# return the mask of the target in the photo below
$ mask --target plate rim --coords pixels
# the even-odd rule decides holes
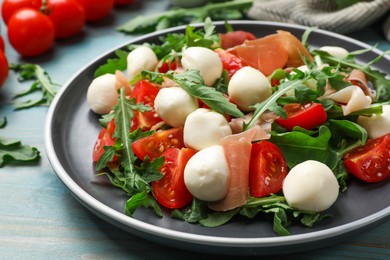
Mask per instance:
[[[385,220],[390,217],[390,205],[387,207],[373,214],[339,226],[302,234],[292,234],[288,236],[250,238],[234,237],[224,237],[195,234],[173,230],[147,223],[137,219],[129,217],[123,213],[117,211],[98,200],[88,193],[73,180],[62,166],[55,150],[52,137],[53,135],[52,126],[56,109],[62,97],[72,83],[84,70],[92,65],[97,61],[107,55],[134,42],[138,42],[151,37],[165,34],[170,32],[184,29],[187,25],[182,25],[150,33],[137,37],[132,38],[117,46],[109,49],[92,60],[82,67],[65,82],[53,100],[48,110],[45,121],[44,130],[44,142],[47,156],[52,167],[55,173],[64,184],[79,201],[90,210],[93,210],[114,221],[133,229],[147,234],[178,241],[199,244],[205,244],[223,247],[254,247],[259,248],[301,244],[305,242],[313,242],[339,236],[345,234],[367,227]],[[266,21],[237,20],[228,22],[232,25],[239,25],[278,26],[286,28],[305,30],[310,27],[301,25],[278,22]],[[320,33],[356,44],[366,48],[371,48],[371,51],[381,56],[384,52],[368,44],[344,35],[320,29],[314,31]],[[217,25],[223,24],[223,21],[212,22]],[[197,23],[192,26],[202,26],[204,23]],[[389,55],[385,55],[388,60]],[[105,218],[106,221],[111,222]]]

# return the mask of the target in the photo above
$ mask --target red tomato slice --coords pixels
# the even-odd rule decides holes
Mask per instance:
[[[310,130],[317,126],[324,124],[327,120],[327,116],[325,111],[322,105],[318,103],[309,103],[302,105],[298,103],[291,103],[284,106],[284,110],[285,110],[288,118],[286,119],[278,116],[275,120],[278,124],[290,131],[296,126],[299,126],[305,129]]]
[[[114,120],[115,119],[111,120],[107,126],[107,128],[103,128],[100,132],[94,146],[93,153],[93,161],[96,162],[100,159],[101,156],[104,152],[104,146],[113,146],[115,142],[115,140],[112,136],[115,130],[115,125]],[[115,156],[114,158],[114,162],[116,160]]]
[[[390,133],[376,139],[369,139],[364,146],[358,148],[346,154],[344,158],[344,164],[348,172],[352,173],[357,178],[366,182],[378,182],[387,179],[390,175]]]
[[[261,197],[269,195],[272,193],[278,193],[282,188],[283,181],[286,176],[288,171],[288,167],[285,159],[280,149],[274,144],[270,142],[266,141],[262,141],[257,143],[252,144],[252,147],[250,163],[249,178],[250,195],[256,197]]]
[[[152,160],[159,157],[167,150],[171,148],[178,148],[180,149],[184,147],[183,134],[183,128],[173,128],[171,129],[158,131],[152,135],[142,138],[132,143],[132,149],[135,155],[143,161],[147,154],[150,158]]]
[[[245,31],[234,31],[223,34],[220,34],[221,46],[224,49],[226,49],[240,45],[246,41],[247,40],[254,40],[257,38],[253,34]]]
[[[228,71],[229,77],[230,79],[234,74],[236,72],[243,67],[241,60],[236,56],[222,49],[217,49],[214,51],[218,54],[223,66],[223,69]]]
[[[162,205],[168,208],[174,209],[182,207],[186,205],[191,201],[193,197],[186,187],[184,180],[184,170],[188,160],[197,152],[190,148],[184,148],[180,149],[176,148],[170,148],[162,154],[165,158],[165,161],[163,165],[160,169],[164,176],[159,181],[152,182],[153,194],[157,201]]]
[[[157,114],[154,108],[154,101],[159,91],[159,89],[149,82],[145,80],[140,80],[135,86],[129,98],[135,98],[137,103],[143,102],[144,104],[153,108],[151,111],[144,112],[134,111],[134,116],[132,121],[131,132],[139,128],[144,131],[145,130],[150,130],[151,127],[162,120]]]

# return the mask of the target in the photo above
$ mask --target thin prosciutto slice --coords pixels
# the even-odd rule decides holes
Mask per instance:
[[[275,34],[273,34],[254,40],[246,40],[243,44],[227,50],[241,59],[244,65],[253,67],[257,69],[267,76],[271,74],[275,69],[289,67],[298,67],[304,64],[301,56],[305,56],[311,62],[313,59],[309,52],[305,47],[295,36],[288,32],[280,30]]]
[[[255,126],[244,132],[224,137],[221,141],[229,167],[230,177],[229,182],[229,186],[227,194],[223,199],[215,202],[209,202],[208,207],[215,211],[227,211],[236,208],[245,204],[249,197],[249,167],[252,143],[250,142],[258,136],[258,132],[262,130],[259,126]]]

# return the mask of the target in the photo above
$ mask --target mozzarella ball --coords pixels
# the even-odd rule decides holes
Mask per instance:
[[[184,126],[184,122],[189,114],[194,111],[198,108],[198,103],[196,98],[188,94],[185,90],[180,87],[170,87],[168,88],[162,88],[158,93],[155,99],[154,104],[155,109],[157,113],[165,122],[171,126],[176,127],[180,127]]]
[[[212,86],[218,78],[220,78],[223,71],[222,63],[217,53],[207,48],[203,47],[189,47],[183,51],[181,62],[183,67],[187,70],[193,69],[199,71],[206,85]]]
[[[94,79],[91,83],[88,88],[87,95],[87,102],[91,110],[98,114],[102,115],[107,114],[111,111],[113,106],[117,104],[118,97],[119,95],[116,86],[116,76],[112,74],[105,74]]]
[[[390,133],[390,105],[383,105],[382,107],[383,109],[383,113],[379,115],[373,115],[370,117],[363,116],[359,116],[357,122],[360,125],[364,128],[365,128],[368,134],[368,137],[374,139],[382,136],[388,133]]]
[[[222,146],[218,145],[214,145],[206,148],[198,152],[193,156],[190,159],[187,163],[184,172],[184,181],[187,188],[193,196],[201,200],[208,201],[216,201],[225,197],[228,191],[229,179],[229,170]]]
[[[152,49],[146,46],[140,46],[135,49],[128,54],[127,59],[127,71],[130,78],[131,79],[138,75],[141,71],[145,70],[149,70],[151,71],[155,69],[158,64],[158,59],[156,55]]]
[[[287,175],[283,183],[283,192],[287,202],[290,206],[302,210],[320,212],[329,208],[337,199],[339,191],[339,184],[334,174],[328,166],[320,162],[312,160],[308,160],[293,167]]]
[[[320,50],[325,51],[330,55],[337,58],[342,59],[346,57],[349,53],[347,50],[341,47],[335,46],[324,46],[320,48]]]
[[[237,104],[240,108],[246,111],[250,111],[255,109],[249,107],[255,104],[263,101],[269,97],[272,94],[271,85],[269,81],[266,76],[259,71],[251,67],[247,66],[237,71],[233,76],[230,81],[228,87],[228,94],[231,100]]]
[[[233,133],[227,121],[224,116],[212,110],[203,108],[199,108],[193,112],[188,115],[184,125],[184,141],[187,146],[192,148],[196,150],[201,150],[207,147],[214,145],[219,145],[222,138]]]

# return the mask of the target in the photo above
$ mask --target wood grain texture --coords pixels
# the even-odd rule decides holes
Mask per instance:
[[[41,159],[38,164],[16,165],[9,165],[0,169],[0,259],[144,259],[149,258],[168,259],[184,257],[188,259],[214,259],[215,256],[184,251],[149,242],[122,231],[97,217],[81,205],[70,193],[54,173],[46,157],[44,146],[44,125],[47,108],[43,107],[17,111],[13,110],[13,96],[29,85],[17,83],[16,77],[12,72],[0,92],[0,117],[6,116],[9,122],[5,129],[0,129],[0,135],[20,139],[26,144],[37,147],[41,152]],[[148,1],[138,1],[132,8],[116,9],[108,19],[98,23],[86,25],[81,36],[67,40],[57,41],[53,50],[39,58],[23,59],[10,47],[5,36],[5,25],[1,24],[2,28],[1,32],[6,42],[6,54],[11,63],[28,62],[37,63],[47,70],[55,82],[63,84],[76,72],[100,54],[129,40],[131,36],[127,36],[117,32],[113,28],[138,14],[166,9],[169,1],[150,0]],[[288,259],[390,259],[390,221],[387,221],[342,243],[320,249],[289,255]],[[377,30],[364,30],[350,36],[371,44],[379,43],[381,50],[390,50],[390,44],[381,37]],[[266,259],[280,259],[280,256],[270,256]]]

